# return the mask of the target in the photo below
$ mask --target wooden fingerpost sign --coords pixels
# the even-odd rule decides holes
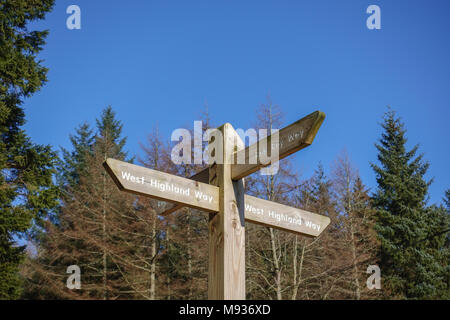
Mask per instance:
[[[230,124],[226,123],[218,129],[221,133],[222,143],[209,142],[212,150],[208,150],[212,158],[219,152],[221,161],[216,161],[208,168],[196,174],[189,179],[112,159],[105,160],[104,167],[120,190],[172,203],[169,205],[158,205],[157,214],[167,215],[185,206],[209,212],[209,253],[208,298],[215,300],[245,300],[245,221],[310,237],[318,237],[331,221],[328,217],[244,194],[244,178],[271,163],[261,162],[258,156],[255,164],[250,161],[250,153],[255,151],[255,144],[244,149],[244,143]],[[324,113],[317,111],[278,131],[279,160],[310,145],[313,141],[325,117]],[[271,145],[275,139],[271,135],[256,143]],[[237,159],[245,159],[244,163],[236,162]]]
[[[209,169],[209,183],[219,187],[219,213],[210,213],[209,222],[209,264],[208,287],[208,295],[209,299],[220,300],[245,299],[245,238],[244,207],[244,190],[243,179],[233,181],[231,177],[232,164],[235,151],[235,147],[239,148],[243,148],[243,143],[238,135],[228,122],[218,129],[222,133],[223,139],[223,164],[213,163]],[[213,150],[210,152],[217,152],[217,150]]]

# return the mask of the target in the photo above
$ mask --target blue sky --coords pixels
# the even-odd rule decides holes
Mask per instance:
[[[395,1],[324,0],[286,1],[155,1],[57,0],[55,8],[45,20],[32,26],[51,30],[47,43],[40,57],[49,69],[49,81],[43,89],[24,103],[28,122],[25,128],[36,143],[69,147],[69,136],[80,123],[87,121],[92,124],[103,108],[111,104],[124,126],[124,133],[128,138],[128,151],[132,154],[140,153],[139,146],[157,123],[163,137],[169,139],[173,129],[194,125],[206,101],[215,124],[229,122],[236,128],[248,129],[255,123],[255,111],[269,92],[274,102],[282,107],[288,124],[316,110],[325,112],[327,117],[312,146],[297,153],[294,159],[297,170],[308,178],[320,160],[327,169],[340,151],[346,148],[366,184],[375,188],[375,176],[368,162],[376,160],[375,142],[381,135],[379,123],[387,105],[398,111],[406,124],[410,147],[417,143],[431,165],[428,176],[435,179],[430,189],[431,202],[439,202],[450,185],[449,154],[450,76],[450,18],[450,1],[425,0]],[[66,7],[76,3],[81,9],[81,30],[67,30],[66,25]],[[381,9],[381,30],[369,30],[366,26],[366,7],[376,3]]]

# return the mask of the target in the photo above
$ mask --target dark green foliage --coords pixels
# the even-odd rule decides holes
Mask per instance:
[[[73,150],[71,152],[61,147],[62,153],[62,158],[59,166],[58,179],[59,184],[74,187],[79,183],[80,176],[86,174],[86,158],[93,153],[92,147],[95,139],[93,132],[88,123],[84,123],[77,128],[75,135],[69,135]]]
[[[44,217],[47,212],[56,206],[57,190],[52,181],[56,156],[49,146],[34,145],[21,128],[25,121],[24,112],[21,106],[23,99],[38,91],[46,81],[47,70],[36,57],[44,44],[48,31],[31,31],[27,29],[27,24],[31,21],[43,19],[45,15],[53,6],[53,0],[0,0],[0,7],[0,280],[0,299],[13,299],[18,297],[21,291],[20,281],[18,273],[19,267],[24,258],[24,246],[16,246],[15,237],[20,236],[32,226],[33,218],[38,218],[38,222]]]
[[[447,255],[443,247],[445,235],[442,233],[446,219],[442,214],[442,210],[435,207],[427,207],[426,203],[430,181],[426,181],[424,177],[429,166],[423,159],[422,155],[415,156],[419,146],[415,146],[408,152],[405,147],[406,142],[404,125],[396,115],[394,111],[389,110],[385,115],[382,126],[384,131],[377,147],[380,166],[372,164],[377,179],[378,187],[373,198],[373,205],[377,211],[375,228],[381,243],[379,254],[379,261],[384,287],[383,292],[393,297],[411,299],[432,299],[441,298],[448,294],[448,261],[444,260]]]
[[[70,138],[72,145],[71,151],[63,150],[63,158],[60,162],[59,183],[62,191],[60,209],[47,224],[41,235],[38,247],[38,259],[29,259],[26,291],[24,295],[25,299],[105,299],[129,296],[130,287],[126,286],[123,278],[127,266],[116,259],[126,257],[127,248],[126,241],[116,231],[118,224],[123,228],[130,228],[132,234],[139,231],[134,227],[130,213],[136,210],[135,199],[130,203],[125,193],[120,192],[107,175],[102,165],[105,158],[110,157],[126,161],[126,153],[123,149],[126,139],[121,137],[122,123],[115,118],[115,114],[110,106],[103,110],[101,117],[96,122],[97,135],[93,135],[93,130],[86,124],[82,124]],[[82,290],[68,290],[65,285],[67,266],[77,264],[82,270]],[[140,247],[130,248],[131,252],[138,251]],[[115,215],[118,211],[123,215]],[[143,232],[146,236],[149,232]],[[128,292],[123,294],[121,290]]]
[[[125,160],[126,154],[123,150],[126,143],[126,137],[121,138],[123,125],[122,125],[120,120],[115,119],[116,115],[111,106],[109,106],[102,111],[101,119],[97,119],[96,122],[98,130],[98,135],[96,136],[96,140],[97,146],[101,149],[97,151],[105,155],[105,159],[109,157],[113,157],[117,159]]]

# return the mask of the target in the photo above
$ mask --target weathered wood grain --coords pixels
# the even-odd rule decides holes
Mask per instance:
[[[245,227],[243,211],[238,209],[242,206],[244,195],[243,180],[235,181],[231,180],[231,168],[229,164],[214,164],[210,166],[209,175],[210,183],[219,187],[219,213],[210,213],[209,226],[209,261],[208,284],[208,298],[214,300],[241,300],[245,299]],[[234,152],[235,141],[237,141],[239,146],[243,148],[243,143],[231,125],[227,123],[218,129],[222,131],[224,139],[223,148],[224,162],[229,163]]]

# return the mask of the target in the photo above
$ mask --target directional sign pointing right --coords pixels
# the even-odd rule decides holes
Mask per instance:
[[[329,217],[313,213],[300,209],[247,195],[245,195],[245,221],[291,232],[312,237],[316,237],[329,225],[330,221]]]
[[[325,114],[320,111],[316,111],[280,130],[279,131],[279,160],[280,160],[297,151],[311,145],[319,129],[325,118]],[[249,160],[250,158],[250,150],[255,149],[256,151],[259,144],[267,145],[270,150],[271,141],[273,136],[269,135],[256,143],[256,146],[254,145],[248,147],[236,153],[236,159],[244,158],[245,160],[244,164],[233,164],[231,167],[233,180],[237,180],[249,175],[270,164],[263,164],[259,161],[259,157],[256,157],[258,161],[256,164],[251,164]]]

